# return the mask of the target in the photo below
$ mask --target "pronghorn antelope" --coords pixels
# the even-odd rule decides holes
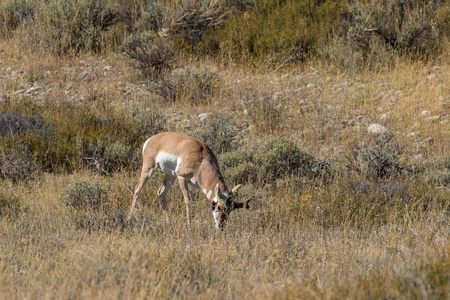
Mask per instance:
[[[134,208],[138,197],[144,185],[158,167],[165,173],[164,180],[158,191],[159,200],[163,208],[167,210],[166,194],[176,178],[178,179],[185,202],[188,222],[188,227],[191,219],[190,206],[190,199],[188,191],[188,184],[201,189],[208,199],[210,200],[216,228],[218,229],[223,227],[231,211],[235,209],[242,208],[250,209],[248,204],[251,198],[243,202],[234,201],[234,198],[241,185],[238,185],[229,192],[220,171],[218,162],[215,156],[208,146],[203,142],[195,138],[174,132],[165,132],[154,135],[144,143],[143,150],[143,164],[140,179],[135,189],[133,201],[131,206],[130,215]]]

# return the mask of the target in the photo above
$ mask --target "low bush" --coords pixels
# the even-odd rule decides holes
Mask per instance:
[[[225,15],[226,15],[225,6],[219,1],[202,0],[198,1],[190,0],[184,3],[180,8],[175,10],[173,13],[172,19],[174,20],[170,26],[170,30],[174,34],[176,39],[182,47],[188,50],[192,47],[197,46],[204,38],[207,33],[222,23]]]
[[[164,16],[163,7],[160,2],[154,1],[144,1],[140,7],[139,11],[139,15],[136,21],[133,25],[137,32],[146,32],[148,31],[157,32],[161,29],[163,22]]]
[[[240,149],[226,153],[220,156],[220,160],[224,167],[225,178],[234,183],[242,183],[247,182],[268,184],[266,183],[274,183],[277,179],[281,179],[289,177],[314,177],[314,168],[316,161],[314,157],[301,149],[293,142],[283,138],[277,137],[269,140],[262,147],[241,147]]]
[[[107,202],[107,191],[105,187],[100,183],[96,181],[78,180],[68,185],[63,191],[60,197],[61,201],[67,205],[77,210],[83,210],[98,211],[101,207],[101,206]]]
[[[26,115],[22,113],[15,111],[3,112],[5,111],[0,111],[0,135],[4,136],[8,136],[21,135],[29,133],[35,133],[39,134],[43,136],[51,136],[52,132],[52,128],[49,123],[45,121],[41,115]]]

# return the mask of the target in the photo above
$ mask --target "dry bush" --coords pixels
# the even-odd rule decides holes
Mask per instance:
[[[265,94],[260,97],[256,95],[250,96],[246,96],[247,99],[243,99],[244,104],[246,108],[246,111],[251,120],[252,124],[256,126],[257,130],[261,131],[265,131],[269,133],[274,132],[282,126],[283,114],[282,115],[283,109],[277,105],[273,99],[273,94]]]
[[[35,18],[36,11],[35,6],[31,0],[9,0],[7,1],[2,1],[2,4],[0,6],[0,37],[7,37],[12,35],[13,31],[21,25],[25,25],[30,22]]]
[[[0,135],[4,136],[8,136],[23,135],[29,133],[36,133],[44,136],[50,137],[52,134],[52,128],[49,123],[45,121],[43,117],[39,115],[31,115],[27,116],[19,112],[13,111],[8,112],[0,111]]]
[[[341,17],[348,10],[345,3],[337,1],[278,1],[265,0],[257,1],[254,8],[245,13],[232,15],[218,31],[211,34],[211,40],[220,35],[220,52],[225,60],[232,62],[241,62],[245,64],[254,63],[262,63],[269,66],[285,66],[301,62],[317,49],[319,45],[327,39],[327,35],[339,24]]]
[[[400,161],[400,157],[404,150],[402,146],[397,141],[392,133],[388,133],[369,137],[368,141],[356,143],[354,144],[350,154],[347,155],[347,161],[346,165],[348,169],[355,171],[370,178],[375,178],[379,179],[396,177],[402,174],[405,168]]]
[[[18,217],[20,212],[23,210],[23,206],[22,202],[20,198],[10,193],[6,193],[2,191],[0,191],[0,217],[7,217],[14,218]]]
[[[151,91],[169,101],[180,101],[186,98],[188,102],[195,105],[209,102],[218,88],[219,82],[218,72],[213,68],[208,67],[198,68],[187,66],[186,67],[173,70],[169,75],[165,76],[160,80],[154,83],[150,87]]]
[[[88,51],[100,52],[110,46],[114,46],[114,39],[109,39],[108,31],[119,22],[119,10],[118,6],[111,3],[100,0],[85,0],[81,1],[65,0],[59,0],[50,2],[40,6],[36,26],[37,30],[33,31],[32,38],[35,38],[35,43],[45,51],[49,51],[55,54],[61,55],[73,52]]]
[[[33,156],[26,150],[16,145],[14,148],[7,150],[3,150],[0,154],[0,178],[12,180],[14,182],[25,180],[25,181],[34,179],[38,178],[42,170],[39,164],[36,163]]]
[[[202,127],[198,129],[195,129],[188,134],[206,143],[216,155],[222,154],[226,152],[230,151],[236,148],[238,143],[235,139],[238,133],[237,127],[232,123],[229,117],[222,115],[211,121],[209,117]]]
[[[165,72],[169,71],[173,68],[175,56],[175,51],[173,43],[169,40],[160,38],[156,33],[149,31],[143,33],[132,35],[123,41],[120,49],[131,59],[133,64],[145,77],[153,80],[158,78]]]
[[[181,45],[188,48],[197,46],[203,39],[208,32],[221,24],[226,13],[223,6],[220,1],[202,0],[188,0],[181,5],[181,7],[173,12],[172,21],[170,25],[170,29],[175,36],[179,36]]]
[[[372,69],[381,66],[393,66],[400,55],[406,55],[416,58],[426,58],[440,53],[442,49],[446,47],[444,38],[446,31],[442,30],[445,26],[445,18],[440,17],[446,6],[442,0],[425,1],[421,0],[403,0],[399,1],[394,0],[390,1],[376,1],[372,3],[358,2],[353,2],[350,7],[351,12],[343,21],[341,28],[337,29],[330,43],[320,49],[322,58],[341,67],[359,70],[368,64]],[[436,26],[436,14],[441,25]]]

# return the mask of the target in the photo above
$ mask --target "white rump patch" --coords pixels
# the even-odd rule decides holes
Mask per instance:
[[[164,152],[160,152],[156,157],[156,161],[159,166],[163,172],[170,175],[175,176],[177,175],[177,172],[182,160],[178,157],[175,155]]]

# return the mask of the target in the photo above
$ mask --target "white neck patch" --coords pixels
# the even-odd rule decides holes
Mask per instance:
[[[215,223],[215,228],[218,229],[219,229],[219,213],[220,212],[214,211],[212,212],[214,217]]]
[[[203,189],[203,191],[207,198],[210,200],[211,194],[212,196],[212,191],[211,189],[208,193],[206,189]]]

